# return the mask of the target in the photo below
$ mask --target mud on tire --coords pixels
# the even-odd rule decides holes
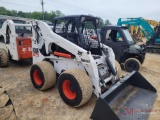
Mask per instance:
[[[64,102],[69,105],[75,107],[79,107],[86,103],[91,98],[92,92],[93,90],[91,81],[88,75],[83,71],[79,69],[70,69],[72,70],[67,70],[65,71],[59,76],[58,81],[58,87],[59,93]]]
[[[0,49],[0,67],[4,67],[8,66],[9,60],[8,54],[7,53],[4,49]]]
[[[56,73],[53,66],[52,65],[52,64],[46,61],[41,61],[43,62],[39,62],[33,65],[32,66],[30,72],[31,81],[32,81],[34,87],[40,90],[45,90],[50,88],[54,86],[56,82]]]
[[[13,105],[9,97],[4,89],[0,86],[0,120],[16,120],[16,116]]]

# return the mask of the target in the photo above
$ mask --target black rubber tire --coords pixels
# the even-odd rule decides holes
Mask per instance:
[[[87,102],[88,102],[92,95],[93,90],[91,81],[88,75],[83,71],[79,69],[72,69],[70,70],[65,71],[59,76],[58,81],[58,87],[59,93],[64,102],[69,105],[75,107],[79,107],[83,105]],[[62,86],[65,80],[69,80],[71,83],[71,85],[75,93],[76,93],[76,97],[73,99],[72,100],[67,98],[65,94],[64,93]]]
[[[141,67],[141,65],[140,61],[135,58],[130,58],[126,60],[124,64],[124,67],[127,72],[131,72],[135,70],[135,71],[139,71]]]
[[[115,60],[115,65],[117,68],[117,75],[120,79],[121,75],[121,67],[119,63]]]
[[[9,58],[7,53],[4,49],[0,49],[0,67],[7,67],[9,63]]]
[[[56,73],[52,64],[46,61],[42,61],[37,63],[33,65],[32,66],[30,72],[31,81],[32,81],[34,87],[38,89],[39,90],[46,90],[54,86],[56,82]],[[34,74],[34,71],[38,71],[39,75],[38,73],[40,79],[41,79],[42,82],[39,84],[38,85],[35,81],[35,78],[33,74]]]
[[[12,102],[9,97],[6,91],[0,86],[0,120],[16,120],[17,119],[16,116],[14,108]]]

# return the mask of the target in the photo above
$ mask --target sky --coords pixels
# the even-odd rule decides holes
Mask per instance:
[[[63,14],[68,15],[76,15],[83,14],[87,15],[90,14],[94,16],[100,17],[104,20],[109,19],[112,24],[116,24],[118,18],[127,18],[144,17],[142,18],[153,20],[160,21],[160,0],[43,0],[45,4],[44,3],[44,7],[45,11],[49,12],[53,10],[53,11],[60,10]],[[0,6],[2,6],[10,10],[14,10],[28,12],[38,11],[42,11],[41,2],[41,0],[0,0]]]

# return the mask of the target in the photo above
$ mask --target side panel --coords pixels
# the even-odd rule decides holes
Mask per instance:
[[[16,40],[17,46],[18,58],[19,60],[24,59],[28,59],[32,58],[32,49],[31,42],[31,38],[29,38],[17,37]]]
[[[65,70],[71,69],[74,68],[78,68],[84,71],[85,71],[84,67],[83,67],[82,63],[74,61],[72,60],[74,59],[64,58],[63,57],[61,58],[59,57],[56,61],[55,57],[54,59],[50,59],[54,62],[54,67],[57,73],[60,74]]]

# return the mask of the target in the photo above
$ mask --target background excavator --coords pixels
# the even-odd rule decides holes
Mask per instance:
[[[142,38],[145,37],[141,31],[140,29],[144,29],[139,26],[129,25],[129,30],[133,38],[138,42],[140,41],[141,43],[143,41]],[[158,25],[159,27],[160,23],[154,20],[143,19],[145,20],[149,23],[152,28],[156,31],[158,30]],[[128,24],[127,25],[128,27]]]
[[[139,31],[141,31],[144,37],[146,37],[147,40],[146,45],[146,51],[151,52],[155,52],[160,53],[160,27],[158,23],[154,21],[148,20],[148,21],[142,18],[127,18],[125,19],[119,18],[117,24],[117,25],[122,26],[124,25],[130,28],[131,26],[131,33],[134,34],[133,31],[133,26],[136,27],[136,34]],[[154,26],[156,26],[155,29],[151,27],[150,23],[151,24]]]

